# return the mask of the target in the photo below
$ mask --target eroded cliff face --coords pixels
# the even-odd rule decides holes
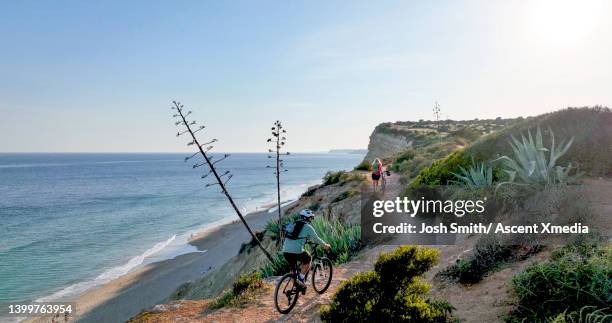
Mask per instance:
[[[413,146],[413,140],[404,135],[398,134],[382,133],[375,130],[370,136],[370,140],[368,146],[368,152],[366,155],[365,160],[371,161],[375,158],[387,158]]]

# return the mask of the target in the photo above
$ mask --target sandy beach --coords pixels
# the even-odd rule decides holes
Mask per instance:
[[[189,243],[197,247],[199,251],[181,255],[171,259],[146,265],[136,270],[118,278],[102,286],[89,290],[75,299],[77,310],[76,320],[80,322],[120,322],[128,319],[144,309],[163,301],[183,283],[200,278],[210,270],[221,266],[229,259],[237,254],[242,242],[251,240],[241,221],[237,220],[202,232],[194,236]],[[247,221],[253,230],[260,230],[264,228],[267,221],[275,217],[277,213],[264,210],[246,215]],[[40,323],[42,320],[33,320]]]

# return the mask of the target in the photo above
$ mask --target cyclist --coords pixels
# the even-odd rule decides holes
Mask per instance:
[[[299,213],[301,220],[296,221],[293,225],[292,232],[287,234],[284,241],[282,250],[284,256],[288,263],[293,265],[298,261],[302,262],[297,282],[303,290],[306,286],[304,282],[305,276],[308,272],[312,257],[304,248],[307,239],[315,243],[320,244],[327,250],[330,248],[330,245],[320,238],[310,223],[314,219],[315,213],[308,209],[304,209]]]

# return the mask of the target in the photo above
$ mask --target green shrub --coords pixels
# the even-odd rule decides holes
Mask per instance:
[[[612,315],[612,311],[609,307],[612,302],[612,247],[608,246],[603,247],[584,245],[582,246],[567,246],[554,253],[549,262],[534,264],[515,277],[512,282],[516,298],[516,308],[507,318],[507,322],[528,322],[552,320],[558,318],[560,314],[578,312],[586,306],[590,306],[597,310],[600,316]]]
[[[460,166],[469,167],[471,160],[461,151],[451,152],[447,157],[440,160],[434,161],[430,167],[424,168],[415,179],[412,184],[413,187],[417,187],[423,185],[433,186],[438,185],[450,185],[456,178],[453,173],[460,171]]]
[[[325,186],[334,184],[338,184],[343,185],[351,181],[355,181],[359,182],[367,180],[362,174],[357,174],[344,171],[331,172],[327,172],[323,179],[323,185]]]
[[[463,284],[474,284],[479,282],[488,274],[499,269],[506,263],[523,259],[540,250],[541,246],[511,245],[502,245],[497,239],[485,236],[478,241],[472,254],[465,259],[458,260],[457,262],[436,275],[440,277]]]
[[[211,306],[213,308],[220,308],[225,306],[232,305],[238,303],[246,298],[248,293],[249,292],[261,287],[262,287],[262,274],[257,271],[250,274],[242,274],[233,282],[231,290],[226,292],[218,298],[215,301]]]
[[[381,255],[375,264],[374,271],[357,274],[342,284],[333,297],[330,305],[321,308],[321,319],[325,322],[348,322],[352,321],[361,322],[365,321],[382,322],[448,322],[448,315],[453,308],[448,302],[434,301],[424,298],[431,286],[420,281],[420,277],[436,263],[439,252],[435,249],[412,246],[402,246],[392,252]]]
[[[348,190],[341,193],[337,196],[331,201],[333,203],[341,201],[351,197],[355,195],[357,193],[353,190]]]
[[[400,169],[402,164],[411,160],[416,157],[416,151],[413,149],[408,149],[397,156],[395,160],[390,167],[390,170],[396,172],[400,172]]]
[[[330,306],[321,308],[321,318],[323,322],[362,322],[373,318],[373,312],[379,301],[380,295],[379,291],[380,281],[380,277],[375,271],[371,271],[356,274],[344,282],[333,296]]]
[[[372,165],[369,161],[365,160],[358,165],[353,169],[355,170],[368,171],[372,171]]]
[[[348,179],[349,175],[350,174],[345,171],[331,172],[327,172],[323,179],[323,183],[325,186],[334,184],[342,182],[344,182]]]
[[[451,132],[451,135],[455,137],[462,138],[463,138],[469,141],[473,141],[477,139],[482,135],[481,132],[476,130],[471,127],[464,127],[462,128]]]

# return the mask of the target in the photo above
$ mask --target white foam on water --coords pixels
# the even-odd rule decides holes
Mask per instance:
[[[232,215],[213,222],[208,223],[201,228],[188,232],[177,237],[176,234],[164,241],[158,243],[141,254],[132,258],[126,263],[122,265],[108,269],[93,279],[70,285],[48,296],[42,297],[36,300],[38,302],[62,300],[77,296],[92,288],[100,286],[129,273],[135,269],[148,264],[174,258],[180,255],[195,252],[199,252],[203,253],[208,250],[199,250],[188,242],[194,236],[202,236],[224,224],[230,223],[237,219],[232,211]],[[284,200],[281,204],[281,208],[294,201],[311,186],[321,183],[320,179],[309,183],[289,186],[280,191]],[[276,203],[275,190],[271,195],[258,199],[248,199],[247,206],[241,207],[241,211],[245,214],[255,211],[261,211],[261,206],[267,203],[272,204]],[[268,212],[273,212],[278,208],[275,206],[268,209]]]
[[[63,299],[80,294],[87,290],[107,283],[114,279],[122,276],[144,263],[145,259],[154,255],[162,250],[172,243],[176,239],[177,235],[174,235],[166,240],[158,243],[141,254],[132,258],[126,263],[120,266],[111,268],[98,275],[95,279],[81,282],[69,286],[48,296],[43,297],[36,300],[38,302],[53,301]]]

